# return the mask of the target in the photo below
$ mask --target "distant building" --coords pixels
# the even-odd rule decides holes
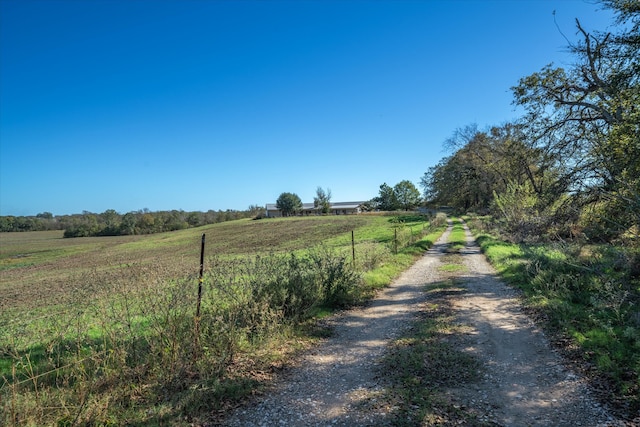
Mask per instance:
[[[340,215],[359,214],[362,210],[361,206],[367,202],[363,201],[358,201],[354,202],[330,202],[330,209],[328,214],[333,215]],[[298,216],[304,216],[321,215],[321,208],[314,207],[314,203],[303,203],[301,212],[298,213]],[[268,203],[266,206],[266,216],[271,218],[282,217],[282,212],[277,208],[275,203]]]

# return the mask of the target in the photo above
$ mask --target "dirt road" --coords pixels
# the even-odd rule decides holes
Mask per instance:
[[[473,355],[481,362],[483,377],[471,386],[449,388],[443,392],[456,406],[474,413],[483,425],[516,426],[606,426],[623,425],[592,399],[584,380],[564,367],[561,358],[550,347],[543,334],[521,310],[514,291],[499,281],[467,230],[467,246],[459,253],[464,267],[458,274],[442,270],[450,227],[430,250],[366,307],[344,312],[331,320],[335,333],[322,345],[303,355],[299,363],[278,381],[271,393],[231,414],[223,425],[232,426],[373,426],[394,424],[393,408],[387,409],[382,404],[374,411],[371,405],[361,404],[380,395],[386,383],[379,376],[379,363],[389,344],[413,323],[429,298],[424,287],[455,277],[456,284],[461,290],[449,302],[454,309],[455,322],[465,325],[465,336],[455,340],[460,350]]]

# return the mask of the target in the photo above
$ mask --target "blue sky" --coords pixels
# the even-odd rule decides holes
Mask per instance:
[[[367,200],[377,195],[380,186],[408,179],[417,186],[424,172],[446,155],[442,144],[456,129],[475,123],[481,128],[501,124],[516,117],[510,88],[548,63],[571,65],[566,41],[554,22],[570,40],[576,40],[575,17],[589,30],[605,30],[612,22],[612,14],[590,0],[315,1],[111,0],[0,0],[0,215],[32,215],[47,211],[58,215],[112,209],[122,213],[140,209],[167,210],[247,209],[248,205],[274,202],[282,192],[295,192],[305,201],[312,201],[318,186],[331,189],[334,201]]]

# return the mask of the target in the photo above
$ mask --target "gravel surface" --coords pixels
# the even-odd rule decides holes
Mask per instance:
[[[494,270],[487,261],[467,229],[467,247],[461,252],[463,261],[468,270],[458,278],[465,292],[452,301],[457,321],[472,329],[464,341],[465,350],[481,359],[486,372],[482,381],[470,388],[449,390],[453,399],[483,415],[482,419],[506,426],[602,426],[625,425],[620,421],[616,420],[592,397],[584,380],[563,366],[562,358],[550,346],[543,333],[523,312],[517,298],[517,292],[497,279]]]
[[[520,309],[515,291],[500,282],[468,232],[468,243],[461,253],[466,270],[457,274],[456,284],[466,290],[453,301],[457,322],[464,324],[469,332],[455,341],[462,349],[478,357],[484,366],[484,378],[470,387],[452,388],[445,391],[449,399],[463,408],[478,414],[480,420],[500,426],[614,426],[626,425],[615,419],[591,397],[585,382],[577,375],[564,368],[560,356],[551,349],[543,334]],[[450,227],[430,250],[367,306],[338,314],[330,320],[335,333],[322,344],[307,352],[274,385],[272,391],[230,414],[223,424],[229,426],[366,426],[390,425],[391,416],[383,409],[372,410],[370,405],[363,404],[381,393],[384,383],[378,376],[380,359],[389,344],[412,324],[426,299],[425,286],[450,278],[453,274],[440,271]]]

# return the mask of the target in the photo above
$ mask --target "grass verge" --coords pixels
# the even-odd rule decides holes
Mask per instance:
[[[465,333],[465,326],[455,323],[451,300],[463,291],[453,278],[430,286],[427,290],[429,296],[418,319],[410,329],[393,343],[383,360],[381,377],[385,378],[387,383],[382,395],[375,398],[375,407],[390,413],[391,425],[402,426],[429,425],[461,425],[490,426],[494,424],[466,408],[462,408],[450,400],[446,393],[446,388],[471,386],[481,378],[482,366],[475,356],[459,350],[455,342]]]

